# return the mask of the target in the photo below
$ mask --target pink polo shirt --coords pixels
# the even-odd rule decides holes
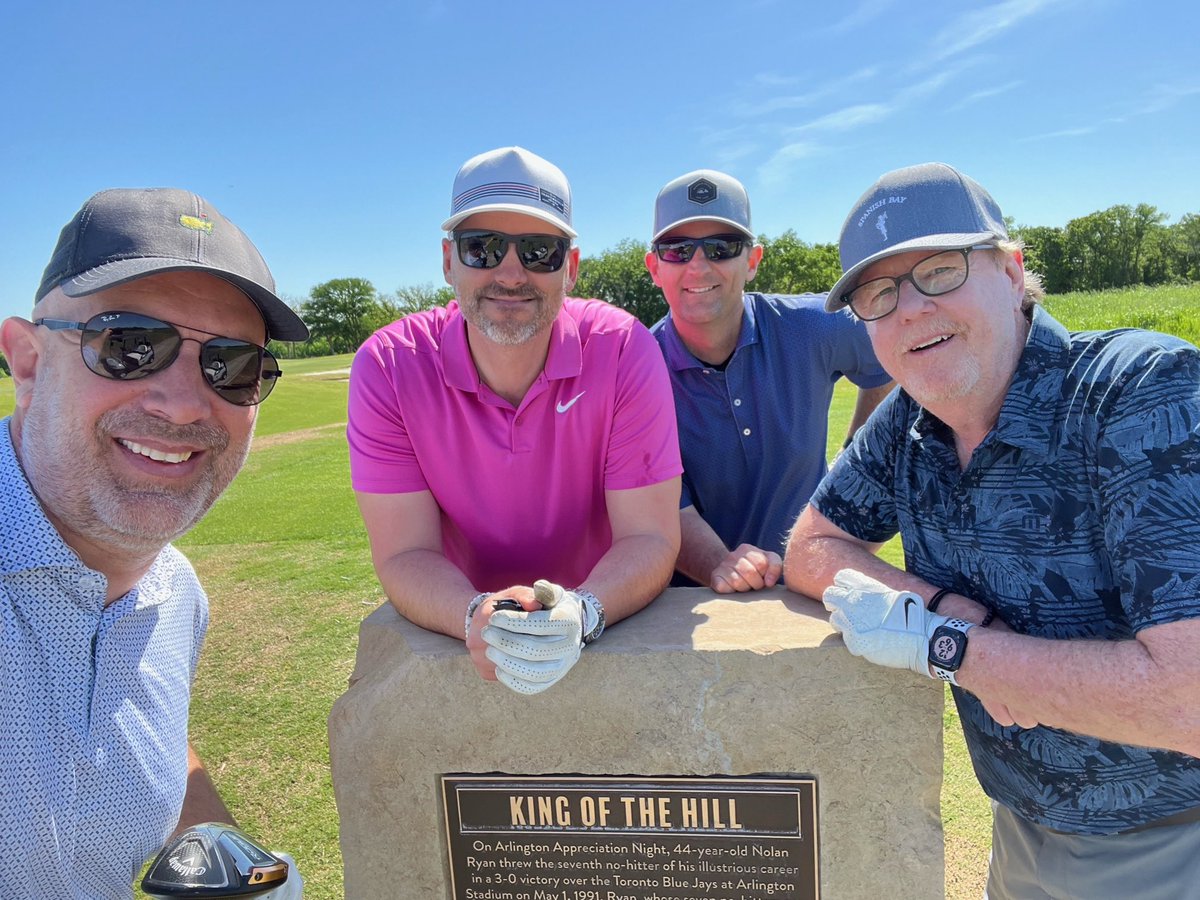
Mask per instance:
[[[567,299],[553,325],[546,365],[517,408],[482,384],[469,351],[465,322],[456,303],[406,317],[377,331],[357,352],[351,371],[347,430],[353,487],[365,493],[400,493],[430,490],[441,509],[443,552],[479,590],[492,590],[545,578],[570,587],[580,584],[612,544],[604,491],[642,487],[670,479],[682,472],[671,388],[662,355],[647,329],[631,315],[602,301]]]

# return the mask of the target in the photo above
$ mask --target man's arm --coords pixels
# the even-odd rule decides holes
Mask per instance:
[[[597,562],[582,585],[575,586],[594,593],[604,606],[606,621],[611,624],[642,609],[665,588],[674,569],[680,546],[680,517],[679,512],[680,478],[676,476],[663,482],[639,488],[606,491],[605,497],[613,539],[613,545]]]
[[[174,837],[183,831],[201,823],[212,822],[235,824],[232,815],[219,795],[202,762],[189,742],[188,749],[188,776],[185,796],[177,826],[171,837]]]
[[[469,604],[477,592],[464,573],[442,554],[440,510],[429,490],[389,494],[355,493],[369,539],[374,568],[385,593],[399,613],[421,627],[460,639],[464,638],[464,617]],[[487,648],[478,635],[494,610],[494,601],[489,599],[475,611],[467,646],[475,666],[485,680],[495,680],[495,666],[484,656]]]
[[[856,432],[867,420],[874,410],[892,390],[895,385],[893,380],[876,388],[858,388],[855,406],[849,426],[844,445],[848,445]]]
[[[1046,725],[1121,743],[1167,748],[1200,757],[1200,706],[1194,700],[1200,693],[1200,619],[1146,628],[1130,641],[1050,640],[1011,632],[998,622],[969,630],[967,655],[956,677],[960,686],[976,695],[1000,725]],[[789,589],[819,599],[839,569],[856,569],[896,590],[911,591],[928,600],[936,587],[875,557],[875,546],[848,535],[810,506],[800,516],[790,538],[785,563],[785,579]],[[983,605],[957,594],[948,594],[937,612],[979,623],[985,613]]]
[[[778,554],[744,543],[731,552],[694,506],[690,505],[680,510],[681,545],[676,569],[700,584],[705,584],[719,593],[755,590],[776,585],[782,573],[782,559]]]

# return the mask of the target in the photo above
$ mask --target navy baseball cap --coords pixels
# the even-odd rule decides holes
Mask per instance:
[[[880,259],[914,250],[950,250],[1007,240],[1008,235],[1000,208],[986,190],[974,180],[945,163],[927,163],[895,170],[884,175],[860,198],[843,224],[839,240],[840,259],[844,273],[827,296],[825,309],[830,312],[847,308],[842,298],[862,271]]]
[[[92,196],[62,230],[35,297],[35,303],[57,287],[68,297],[81,297],[152,274],[186,270],[206,272],[230,282],[248,296],[262,314],[270,340],[307,341],[309,330],[296,313],[275,294],[275,282],[264,260],[247,236],[208,202],[194,193],[174,188],[108,189]]]
[[[702,169],[678,177],[662,188],[656,199],[652,242],[656,242],[674,228],[691,222],[712,220],[729,225],[753,240],[754,234],[751,224],[749,199],[744,186],[732,176],[714,170]]]

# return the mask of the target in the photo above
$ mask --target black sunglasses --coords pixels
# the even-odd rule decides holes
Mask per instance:
[[[570,242],[569,238],[548,234],[531,234],[513,235],[487,230],[465,230],[452,233],[460,261],[470,268],[488,269],[500,266],[510,244],[516,244],[519,261],[526,270],[537,273],[551,273],[560,270],[566,260]]]
[[[81,355],[87,368],[101,377],[118,380],[132,380],[142,378],[167,368],[174,362],[183,341],[189,340],[200,343],[200,367],[206,383],[226,401],[239,406],[254,406],[266,398],[281,375],[277,360],[266,348],[253,343],[214,335],[211,339],[204,341],[183,337],[172,323],[141,314],[120,311],[98,313],[86,322],[44,318],[35,320],[33,324],[53,330],[78,330],[82,332]],[[212,334],[190,326],[189,330]]]
[[[655,242],[652,247],[658,258],[669,263],[686,264],[691,260],[697,248],[702,247],[706,258],[711,261],[721,261],[735,258],[741,254],[746,238],[741,235],[728,234],[699,238],[681,238]]]

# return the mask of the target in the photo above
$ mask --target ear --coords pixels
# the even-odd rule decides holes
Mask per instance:
[[[661,287],[658,276],[660,260],[653,249],[646,253],[645,258],[645,264],[653,282],[656,286]]]
[[[27,408],[33,389],[42,349],[35,326],[29,321],[16,317],[11,317],[0,323],[0,351],[8,361],[14,384],[16,405],[20,408]]]
[[[1025,290],[1025,275],[1022,251],[1018,251],[1002,253],[1002,270],[1008,279],[1019,298],[1023,298]]]
[[[451,276],[452,255],[453,251],[453,244],[451,240],[447,238],[442,238],[443,264],[443,271],[445,282],[453,287],[453,282]]]
[[[763,255],[763,248],[761,244],[756,243],[752,245],[748,258],[748,269],[746,281],[749,282],[753,280],[757,272],[757,268],[761,262]]]
[[[580,250],[577,246],[570,248],[568,253],[564,283],[564,294],[569,294],[574,288],[578,275],[580,256]]]

